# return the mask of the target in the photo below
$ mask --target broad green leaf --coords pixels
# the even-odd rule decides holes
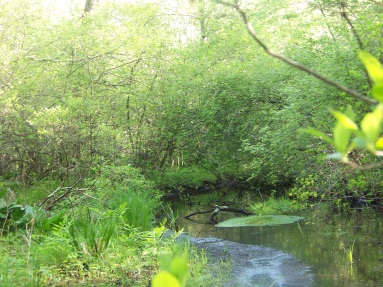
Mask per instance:
[[[361,128],[366,138],[367,142],[367,147],[370,151],[374,152],[375,150],[375,142],[379,135],[380,135],[382,127],[383,109],[383,104],[381,104],[376,107],[374,111],[365,115],[361,122]]]
[[[337,152],[339,152],[343,154],[345,153],[349,144],[352,133],[352,131],[344,126],[341,122],[338,121],[335,126],[334,130],[333,131],[334,142],[334,146]]]
[[[163,271],[162,273],[167,272],[177,280],[178,284],[182,287],[186,285],[186,282],[189,275],[189,272],[187,258],[187,253],[184,253],[182,256],[173,258],[172,259],[168,257],[163,257],[161,260],[161,267]]]
[[[187,283],[186,282],[188,275],[188,268],[187,259],[187,255],[186,253],[181,257],[177,257],[173,259],[170,265],[170,270],[171,274],[175,276],[178,280],[180,282],[181,286],[183,286]]]
[[[379,61],[377,59],[367,52],[363,50],[359,51],[359,57],[366,68],[367,71],[374,83],[383,83],[383,68]]]
[[[181,287],[181,285],[177,278],[167,271],[162,271],[153,278],[152,283],[152,287]]]
[[[383,137],[381,137],[377,140],[376,145],[376,149],[383,150]]]
[[[308,128],[300,130],[311,135],[322,139],[328,143],[331,144],[333,144],[333,140],[327,135],[324,133],[318,130],[311,128]]]
[[[381,82],[380,84],[376,84],[372,89],[373,94],[374,98],[378,100],[379,102],[383,102],[383,85]]]
[[[345,127],[351,130],[358,130],[358,127],[353,120],[346,115],[337,111],[332,111],[332,113],[339,122]]]

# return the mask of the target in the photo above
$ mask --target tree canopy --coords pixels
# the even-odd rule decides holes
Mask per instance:
[[[298,130],[313,127],[331,137],[334,120],[328,109],[342,110],[349,105],[353,106],[356,122],[377,102],[371,95],[372,82],[358,57],[358,50],[363,49],[382,61],[382,4],[378,1],[272,1],[243,2],[235,1],[151,1],[139,3],[128,1],[85,2],[81,7],[73,7],[60,15],[49,10],[48,1],[15,1],[1,1],[1,14],[0,135],[0,175],[4,178],[14,178],[27,187],[37,180],[48,179],[71,181],[84,171],[106,165],[133,165],[148,174],[156,170],[168,170],[173,168],[199,166],[214,174],[221,180],[232,178],[250,179],[256,185],[263,185],[278,189],[292,186],[304,178],[314,176],[317,185],[324,187],[328,182],[322,177],[334,172],[347,181],[361,181],[357,171],[351,171],[337,163],[330,163],[320,156],[334,152],[333,147]],[[372,163],[380,160],[362,151],[355,151],[348,155],[355,164]],[[376,182],[376,171],[365,171],[362,190],[356,192],[363,196]],[[344,195],[354,191],[344,189]]]

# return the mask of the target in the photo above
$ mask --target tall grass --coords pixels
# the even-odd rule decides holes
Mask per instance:
[[[155,215],[160,205],[158,196],[152,192],[146,191],[135,191],[128,188],[125,190],[121,188],[116,190],[110,191],[113,194],[111,194],[107,204],[108,208],[112,210],[115,210],[119,208],[123,208],[124,210],[121,216],[124,223],[131,227],[146,231],[150,230],[153,226]]]
[[[123,210],[120,214],[120,218],[124,224],[133,228],[137,228],[142,231],[149,231],[153,226],[153,221],[160,207],[160,195],[151,182],[147,180],[135,169],[129,166],[121,167],[113,167],[107,166],[102,169],[103,176],[98,181],[96,185],[97,189],[97,197],[101,200],[91,202],[98,208],[105,208],[108,210]]]

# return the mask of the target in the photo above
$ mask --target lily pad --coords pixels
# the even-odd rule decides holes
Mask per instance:
[[[254,216],[241,217],[233,218],[222,222],[216,225],[216,227],[231,227],[252,226],[266,226],[286,224],[290,224],[302,219],[304,217],[297,216],[275,215],[252,215]]]

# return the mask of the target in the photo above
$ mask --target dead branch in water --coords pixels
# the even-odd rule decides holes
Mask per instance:
[[[213,223],[217,223],[217,221],[213,218],[221,211],[228,212],[239,213],[245,215],[253,215],[254,213],[249,212],[243,209],[234,208],[230,208],[227,206],[220,206],[216,205],[215,208],[212,209],[207,211],[197,211],[185,216],[185,218],[191,220],[190,216],[191,217],[198,214],[203,214],[212,213],[209,219],[209,222]]]

